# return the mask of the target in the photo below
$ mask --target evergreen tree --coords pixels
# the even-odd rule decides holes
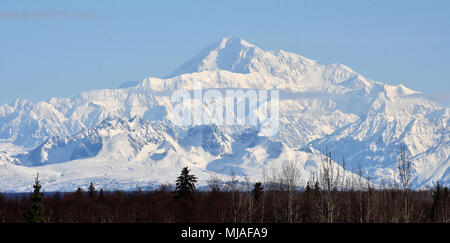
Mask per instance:
[[[102,188],[101,188],[99,192],[99,199],[100,201],[104,200],[104,192]]]
[[[255,201],[258,202],[259,202],[259,201],[261,197],[264,192],[264,187],[263,187],[261,182],[256,182],[254,185],[253,191],[252,191],[254,198]]]
[[[91,182],[89,187],[88,188],[88,196],[92,198],[92,197],[96,196],[96,193],[95,188],[92,182]]]
[[[40,191],[41,187],[39,179],[37,174],[36,178],[35,179],[35,183],[33,186],[34,190],[33,192],[30,196],[31,204],[30,208],[27,210],[24,216],[25,222],[30,223],[45,223],[45,219],[48,214],[47,210],[43,207],[42,201],[44,197],[44,193]]]
[[[76,191],[74,193],[75,196],[80,197],[83,195],[83,191],[79,186]]]
[[[433,201],[431,209],[431,218],[432,222],[447,222],[448,208],[447,209],[448,195],[448,188],[446,187],[444,188],[437,182],[435,190],[432,193],[432,197]]]
[[[174,193],[176,193],[175,199],[176,198],[177,199],[181,198],[188,197],[192,199],[192,196],[195,191],[196,186],[194,185],[197,181],[197,177],[194,175],[189,174],[190,170],[189,171],[188,167],[184,167],[181,172],[181,175],[177,178],[176,183],[176,185]]]
[[[437,222],[439,217],[439,206],[441,199],[441,187],[438,181],[436,187],[435,191],[433,191],[432,195],[433,201],[431,211],[431,218],[433,222]]]
[[[310,186],[311,182],[309,181],[308,180],[307,185],[305,191],[305,192],[308,196],[312,191],[311,184]]]

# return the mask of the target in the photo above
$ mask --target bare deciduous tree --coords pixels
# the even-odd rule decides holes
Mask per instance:
[[[338,190],[340,183],[340,173],[341,173],[340,169],[333,161],[331,156],[331,152],[326,151],[324,157],[322,158],[321,169],[319,175],[319,184],[322,190],[323,194],[322,198],[325,204],[323,210],[324,221],[329,223],[333,223],[336,211]]]
[[[232,221],[235,223],[242,223],[251,221],[250,215],[251,213],[249,209],[253,207],[253,203],[250,191],[251,191],[250,180],[247,176],[244,177],[245,183],[243,184],[239,182],[234,171],[231,171],[231,175],[228,184],[228,191],[230,199],[230,209],[232,217]]]
[[[410,184],[411,180],[411,171],[412,173],[411,166],[411,160],[409,155],[407,151],[406,152],[406,147],[402,145],[400,149],[400,153],[399,153],[397,166],[398,168],[400,180],[403,190],[405,190],[409,189]]]
[[[222,190],[222,182],[221,180],[216,173],[212,173],[211,172],[210,177],[207,181],[208,186],[210,189],[212,193],[221,192]]]
[[[288,201],[287,220],[290,224],[294,222],[294,198],[296,189],[297,189],[300,178],[300,173],[301,175],[300,169],[298,166],[297,161],[291,160],[284,162],[281,169],[281,175],[283,180],[283,184],[284,184],[287,190],[288,196]]]
[[[400,148],[400,153],[399,153],[397,166],[399,174],[401,184],[403,191],[403,214],[404,222],[408,223],[409,222],[410,212],[410,205],[408,192],[411,181],[411,176],[412,172],[411,165],[411,160],[409,155],[404,145],[403,144]]]

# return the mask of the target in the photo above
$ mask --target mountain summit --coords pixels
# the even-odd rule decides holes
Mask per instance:
[[[264,52],[254,45],[249,43],[242,39],[234,37],[227,37],[205,48],[196,56],[176,69],[169,77],[177,76],[182,74],[206,71],[212,71],[223,70],[238,73],[248,73],[252,71],[251,65],[258,56],[262,56]]]
[[[192,90],[194,82],[201,80],[205,88],[230,88],[277,89],[296,92],[311,92],[344,93],[350,91],[359,90],[364,93],[369,93],[376,83],[367,79],[355,72],[345,65],[339,64],[323,65],[297,54],[280,50],[276,51],[265,51],[256,46],[242,39],[233,37],[227,37],[205,48],[196,56],[178,68],[166,79],[148,78],[139,85],[141,89],[157,91],[168,91],[176,89]]]
[[[234,73],[246,74],[253,73],[259,73],[268,74],[272,76],[286,79],[290,81],[294,81],[309,71],[313,71],[320,66],[314,61],[293,53],[286,52],[281,50],[274,52],[268,51],[264,51],[255,45],[248,42],[242,39],[234,37],[227,37],[207,47],[192,59],[182,65],[173,72],[169,77],[173,77],[184,74],[194,73],[208,71],[226,71]]]

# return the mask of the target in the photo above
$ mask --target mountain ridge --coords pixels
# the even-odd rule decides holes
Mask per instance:
[[[17,180],[6,175],[6,171],[27,175],[44,167],[53,175],[60,174],[48,168],[69,170],[61,164],[81,163],[78,177],[63,175],[53,177],[55,190],[59,180],[63,188],[68,189],[71,182],[106,177],[107,173],[95,176],[89,174],[92,163],[101,159],[122,160],[123,165],[116,164],[117,174],[132,163],[164,168],[177,171],[181,165],[192,165],[198,173],[206,176],[212,172],[221,172],[225,177],[232,167],[239,175],[250,174],[256,177],[263,168],[268,168],[268,161],[279,166],[285,160],[297,158],[305,171],[303,176],[308,177],[306,162],[314,158],[316,164],[320,162],[320,153],[328,149],[338,161],[344,156],[349,164],[348,172],[360,165],[373,177],[373,183],[396,179],[395,171],[397,148],[403,144],[412,155],[414,172],[414,187],[419,188],[432,185],[438,181],[447,185],[450,179],[449,164],[450,144],[449,108],[444,108],[422,97],[421,93],[400,85],[389,85],[366,78],[342,64],[323,65],[297,54],[283,51],[266,51],[237,37],[227,37],[209,46],[165,78],[147,78],[136,85],[127,85],[123,88],[86,91],[73,98],[55,98],[35,103],[20,99],[0,106],[0,142],[7,145],[0,147],[0,177],[7,182],[0,186],[13,191]],[[248,139],[262,142],[259,146],[241,145],[233,136],[245,133],[247,128],[231,127],[214,128],[207,126],[182,128],[166,124],[173,108],[170,98],[171,92],[177,89],[193,90],[195,82],[201,82],[204,89],[280,89],[280,132],[269,142],[254,135]],[[121,127],[115,135],[99,134],[86,139],[102,140],[102,147],[91,150],[90,145],[77,138],[78,133],[92,129],[100,129],[109,120],[121,119],[126,124],[136,122],[142,133],[137,132],[128,127]],[[78,148],[74,154],[55,164],[47,164],[41,149],[47,146],[44,152],[65,148],[69,140]],[[157,145],[145,134],[150,131],[159,134],[158,129],[172,127],[174,136],[164,133],[164,142]],[[196,129],[205,135],[205,143],[186,142],[182,138],[193,136]],[[165,178],[148,172],[141,175],[158,178],[153,183],[164,182]],[[135,185],[131,177],[123,175],[127,180],[126,185]],[[243,150],[233,150],[239,143]],[[87,174],[81,173],[83,165]],[[58,140],[64,141],[58,148]],[[209,138],[213,143],[208,147]],[[117,181],[124,181],[118,176]],[[39,154],[34,157],[30,153]]]

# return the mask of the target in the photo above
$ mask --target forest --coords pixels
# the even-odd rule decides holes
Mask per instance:
[[[398,167],[400,181],[374,187],[368,178],[364,180],[346,175],[340,168],[333,165],[330,153],[324,156],[320,172],[314,178],[310,178],[305,188],[299,186],[299,172],[295,161],[286,161],[281,169],[275,170],[262,182],[252,182],[247,178],[239,181],[233,174],[228,181],[221,180],[215,173],[207,180],[208,190],[197,190],[196,185],[198,178],[185,166],[180,175],[175,181],[175,186],[163,184],[153,190],[119,191],[109,191],[97,190],[92,182],[87,189],[78,188],[75,192],[54,193],[44,197],[38,175],[35,179],[34,191],[27,196],[17,197],[6,197],[0,193],[0,223],[18,223],[22,222],[35,223],[450,223],[450,217],[448,188],[437,183],[435,187],[424,190],[413,190],[409,188],[411,173],[410,161],[405,154],[400,153]]]

